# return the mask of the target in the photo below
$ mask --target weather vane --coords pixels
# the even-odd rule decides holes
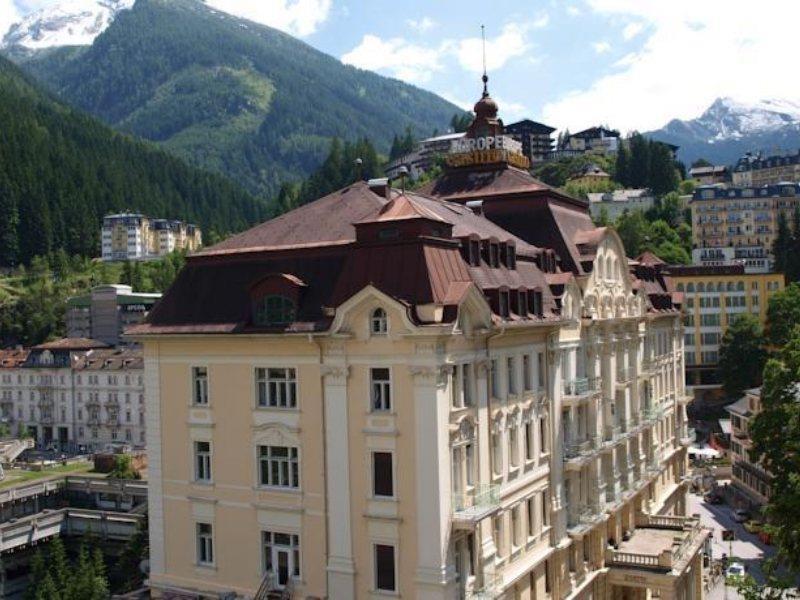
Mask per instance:
[[[488,96],[488,86],[487,88],[488,79],[486,67],[486,55],[485,32],[485,27],[482,23],[481,27],[482,47],[482,51],[483,73],[482,79],[484,86],[483,93],[483,97]]]

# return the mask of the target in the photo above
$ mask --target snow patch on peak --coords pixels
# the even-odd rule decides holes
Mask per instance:
[[[787,126],[800,123],[800,103],[791,100],[781,99],[765,99],[754,102],[744,102],[727,97],[716,100],[698,119],[694,120],[694,125],[708,132],[707,141],[712,142],[730,139],[738,139],[753,133],[761,133],[775,131]]]
[[[131,8],[136,0],[64,0],[55,5],[40,9],[26,16],[19,22],[13,25],[3,37],[0,48],[15,46],[31,50],[38,50],[51,47],[81,45],[91,45],[96,37],[108,27],[120,11]]]

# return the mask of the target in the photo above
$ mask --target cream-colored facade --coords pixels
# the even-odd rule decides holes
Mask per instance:
[[[177,220],[153,219],[139,213],[124,213],[105,216],[101,232],[102,260],[109,261],[142,260],[163,257],[176,250],[196,251],[202,244],[202,232],[198,226]]]
[[[771,296],[785,287],[785,276],[781,273],[746,273],[742,267],[730,266],[709,267],[703,266],[677,266],[670,269],[670,275],[677,290],[684,293],[684,340],[685,358],[691,383],[698,384],[711,383],[716,380],[708,377],[716,370],[719,360],[719,349],[722,339],[729,325],[741,314],[750,314],[757,318],[762,326],[766,325],[768,303]]]
[[[679,313],[648,311],[648,299],[633,292],[620,239],[609,229],[597,246],[592,274],[567,283],[559,320],[507,324],[494,320],[484,296],[474,287],[461,300],[455,324],[419,326],[408,318],[408,308],[369,285],[337,307],[328,332],[308,334],[143,334],[149,459],[150,583],[155,597],[176,591],[214,598],[230,593],[251,599],[262,585],[298,598],[620,598],[702,598],[701,548],[707,534],[685,511],[688,432],[685,413],[683,335]]]
[[[769,502],[771,492],[772,476],[755,457],[751,455],[753,444],[750,434],[750,429],[753,419],[762,411],[761,388],[746,390],[743,397],[736,402],[726,407],[731,419],[732,488],[739,500],[755,508],[760,509]]]

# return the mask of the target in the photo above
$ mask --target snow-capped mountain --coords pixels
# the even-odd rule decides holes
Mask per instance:
[[[11,26],[2,38],[0,48],[11,48],[24,49],[29,51],[61,46],[70,46],[91,45],[95,38],[107,28],[120,11],[131,8],[136,0],[66,0],[36,11],[26,16],[19,22]]]
[[[784,99],[769,99],[751,103],[740,102],[729,98],[719,98],[697,118],[689,120],[674,119],[658,131],[648,132],[648,136],[680,146],[679,156],[686,164],[702,157],[718,164],[732,164],[745,152],[763,151],[768,154],[784,151],[795,151],[800,145],[800,102]]]

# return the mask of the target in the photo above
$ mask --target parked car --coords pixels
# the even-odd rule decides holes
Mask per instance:
[[[732,562],[727,568],[725,572],[725,579],[727,584],[731,580],[735,580],[742,577],[747,573],[745,567],[742,563],[736,562]]]
[[[745,509],[735,509],[733,512],[733,520],[738,523],[744,523],[750,519],[750,513]]]
[[[704,501],[709,504],[719,504],[723,503],[723,497],[712,490],[711,492],[707,492],[704,496]]]

